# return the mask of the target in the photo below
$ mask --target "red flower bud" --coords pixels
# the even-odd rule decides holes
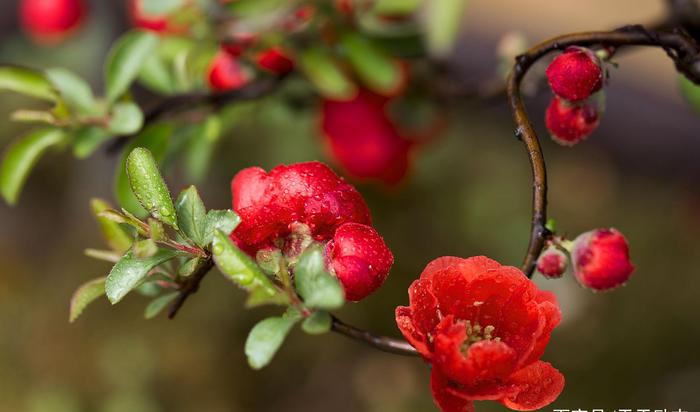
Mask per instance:
[[[347,101],[324,100],[322,107],[322,131],[329,143],[331,152],[349,175],[362,179],[376,179],[388,184],[396,184],[406,175],[409,165],[409,154],[414,143],[401,135],[386,112],[386,105],[389,99],[361,89],[354,99]]]
[[[83,0],[22,0],[20,6],[20,18],[23,29],[39,42],[48,43],[55,43],[63,39],[73,29],[80,25],[86,12],[86,7]]]
[[[291,72],[294,67],[294,61],[279,47],[273,47],[258,54],[256,60],[258,65],[263,69],[276,74],[285,74]]]
[[[630,278],[634,268],[630,261],[628,243],[622,234],[614,229],[598,229],[581,234],[575,239],[572,254],[573,263],[575,276],[581,285],[599,291],[609,290],[622,285]]]
[[[247,83],[249,78],[248,74],[245,70],[234,57],[222,50],[217,53],[210,65],[208,75],[208,81],[211,89],[217,91],[224,91],[236,89],[241,87]]]
[[[161,15],[149,14],[143,7],[142,0],[129,0],[128,9],[129,15],[133,25],[135,27],[151,31],[157,33],[180,33],[186,31],[188,28],[174,25],[168,15]]]
[[[537,261],[537,270],[543,275],[548,278],[560,278],[565,272],[568,262],[568,258],[566,254],[557,248],[552,246],[543,251]]]
[[[603,73],[599,59],[595,55],[591,50],[578,47],[569,47],[566,51],[557,56],[547,68],[546,73],[550,85],[555,94],[564,99],[571,101],[577,101],[585,99],[597,91],[602,87],[603,79]]]
[[[555,141],[563,145],[571,146],[587,138],[599,125],[599,116],[597,107],[586,102],[580,105],[573,105],[555,96],[551,102],[546,111],[545,117],[546,125]]]
[[[237,33],[233,34],[233,38],[228,40],[221,44],[221,47],[225,52],[234,57],[238,57],[243,54],[246,50],[254,44],[258,37],[253,33],[244,32],[242,33]]]
[[[335,274],[341,283],[345,291],[346,299],[353,301],[359,301],[375,291],[382,285],[388,274],[394,260],[393,256],[380,235],[371,227],[363,224],[353,223],[345,223],[337,229],[333,238],[326,246],[326,254],[330,268]]]

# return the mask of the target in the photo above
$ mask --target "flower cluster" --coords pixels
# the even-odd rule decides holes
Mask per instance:
[[[348,300],[358,301],[370,294],[383,283],[393,262],[393,256],[381,237],[371,225],[370,212],[360,193],[321,162],[309,162],[273,168],[269,173],[258,167],[245,168],[235,176],[232,182],[233,208],[242,219],[241,223],[231,235],[233,240],[244,250],[253,256],[259,251],[274,248],[289,254],[298,253],[296,241],[300,235],[308,234],[313,240],[326,243],[326,258],[329,271],[335,274],[343,286]]]
[[[554,328],[562,317],[553,293],[541,291],[518,269],[505,266],[485,257],[460,258],[442,257],[431,262],[409,289],[410,306],[396,308],[397,325],[405,337],[432,366],[431,385],[435,401],[444,412],[473,410],[473,400],[495,400],[514,410],[532,410],[544,407],[557,398],[564,386],[564,376],[549,363],[540,360]]]
[[[601,107],[591,96],[602,88],[604,77],[601,61],[592,50],[579,47],[569,47],[561,54],[555,58],[547,68],[546,73],[550,86],[555,94],[546,111],[545,122],[554,140],[563,145],[572,145],[584,140],[598,127]]]

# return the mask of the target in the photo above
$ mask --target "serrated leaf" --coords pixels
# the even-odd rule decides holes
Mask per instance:
[[[125,254],[120,261],[115,264],[107,278],[105,285],[106,294],[112,304],[118,303],[125,295],[138,286],[147,277],[150,270],[159,265],[177,256],[178,252],[166,249],[161,249],[150,258],[139,259],[130,251]]]
[[[69,318],[69,322],[74,322],[82,313],[86,307],[96,299],[105,294],[105,282],[106,278],[102,277],[86,282],[77,289],[72,296],[70,303]]]
[[[98,221],[102,235],[104,239],[111,249],[121,254],[125,252],[130,248],[134,238],[117,223],[108,218],[101,216],[101,213],[111,209],[111,206],[106,202],[100,199],[91,199],[91,205],[92,211]]]
[[[82,128],[81,128],[76,132],[72,142],[74,155],[78,158],[82,159],[89,156],[104,142],[110,139],[112,135],[103,129],[95,126],[87,126]]]
[[[432,0],[427,3],[426,20],[426,40],[429,52],[434,55],[443,57],[451,52],[458,36],[461,24],[464,19],[464,13],[467,4],[467,0]]]
[[[161,175],[156,162],[153,156],[149,150],[144,148],[137,148],[131,151],[127,158],[126,167],[130,185],[132,190],[142,206],[155,218],[177,229],[177,217],[170,193]]]
[[[72,72],[66,69],[60,68],[51,68],[46,71],[46,75],[49,80],[55,89],[59,91],[61,97],[70,108],[74,110],[79,114],[88,115],[99,113],[99,108],[88,83]]]
[[[147,214],[146,210],[142,208],[131,189],[126,170],[126,159],[129,153],[136,147],[143,147],[149,149],[158,163],[160,164],[165,157],[167,151],[169,140],[173,131],[173,126],[170,124],[161,123],[150,126],[133,139],[124,152],[115,175],[115,194],[121,206],[131,213],[137,216],[143,217]]]
[[[356,86],[352,82],[345,74],[329,52],[319,47],[315,47],[307,49],[300,57],[300,66],[302,70],[322,95],[328,98],[338,100],[347,100],[353,97],[357,92]]]
[[[6,90],[32,97],[38,98],[53,102],[58,98],[50,82],[46,79],[42,73],[29,69],[18,67],[5,66],[0,68],[0,90]]]
[[[9,147],[6,152],[0,169],[0,190],[5,201],[9,204],[14,205],[17,200],[22,187],[26,180],[31,170],[39,159],[50,147],[59,145],[65,141],[67,137],[65,133],[59,129],[53,128],[42,129],[37,130],[21,138]]]
[[[150,302],[145,309],[144,314],[145,319],[151,319],[155,317],[173,301],[176,299],[180,292],[173,292],[158,297]]]
[[[225,234],[229,234],[235,230],[241,220],[237,214],[231,210],[210,210],[207,214],[203,237],[203,242],[205,246],[211,243],[216,230],[219,230]]]
[[[198,246],[203,247],[207,245],[204,241],[204,233],[206,229],[207,221],[207,216],[205,206],[195,186],[191,186],[181,192],[176,201],[176,209],[178,220],[178,224],[183,233]]]
[[[114,101],[127,91],[133,81],[137,76],[144,63],[155,50],[158,44],[158,37],[154,34],[147,31],[134,30],[125,34],[114,44],[109,53],[105,68],[106,96],[109,101]]]
[[[303,321],[302,326],[302,330],[307,333],[313,335],[317,335],[326,333],[330,331],[332,324],[332,320],[331,316],[328,312],[322,311],[317,311]]]
[[[338,280],[332,275],[326,271],[324,262],[323,251],[319,245],[314,245],[307,248],[300,257],[295,268],[295,283],[297,291],[304,300],[304,302],[308,307],[330,310],[336,309],[340,307],[344,304],[344,292],[342,287]]]
[[[219,269],[225,277],[247,290],[252,290],[257,288],[261,288],[271,297],[276,294],[276,288],[267,276],[262,272],[253,259],[237,247],[226,234],[216,229],[212,245],[213,257],[216,264]]]
[[[139,106],[131,102],[125,102],[121,103],[117,103],[114,105],[110,114],[110,119],[107,128],[109,131],[117,135],[127,135],[135,133],[139,131],[143,125],[144,121],[144,116]]]
[[[397,91],[401,85],[402,77],[401,69],[397,62],[386,54],[372,43],[371,40],[357,33],[348,33],[342,37],[342,44],[349,60],[360,79],[366,86],[372,90],[381,94],[389,94]]]
[[[256,324],[251,330],[246,340],[245,347],[245,352],[249,365],[254,369],[260,369],[267,365],[272,359],[281,346],[287,336],[296,322],[296,319],[288,317],[272,317],[263,320]]]
[[[685,98],[687,100],[697,113],[700,113],[700,86],[694,83],[683,75],[679,75],[679,83],[681,91]]]

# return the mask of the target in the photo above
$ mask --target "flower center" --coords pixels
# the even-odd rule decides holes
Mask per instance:
[[[466,330],[467,336],[462,344],[461,348],[462,352],[466,355],[467,349],[473,344],[484,340],[488,340],[501,341],[500,337],[494,336],[495,328],[493,325],[489,325],[482,327],[477,321],[472,325],[471,321],[466,321]]]

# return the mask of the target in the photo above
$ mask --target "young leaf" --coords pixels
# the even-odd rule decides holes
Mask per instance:
[[[151,319],[155,317],[174,300],[179,294],[179,292],[172,292],[167,294],[160,296],[150,302],[145,309],[144,314],[145,319]]]
[[[700,113],[700,86],[694,83],[683,75],[679,75],[679,82],[681,89],[681,91],[685,98],[689,102],[696,112]]]
[[[176,201],[176,209],[178,220],[178,224],[183,233],[196,244],[201,247],[205,247],[208,243],[204,243],[204,234],[207,216],[205,206],[195,186],[191,186],[181,192]]]
[[[288,317],[270,317],[259,322],[252,328],[247,338],[245,345],[245,353],[247,357],[249,365],[254,369],[260,369],[267,365],[272,359],[284,341],[289,332],[296,322],[296,319]]]
[[[105,277],[94,279],[81,285],[74,293],[70,301],[69,322],[74,322],[88,305],[96,299],[105,294]]]
[[[168,189],[158,169],[157,163],[148,149],[142,148],[136,148],[128,155],[126,163],[126,168],[131,188],[142,206],[155,218],[177,229],[177,218],[174,206]]]
[[[332,319],[329,313],[325,311],[317,311],[303,321],[302,326],[302,330],[309,334],[313,335],[317,335],[326,333],[331,330],[332,323]]]
[[[106,95],[109,101],[114,101],[122,95],[129,87],[138,74],[144,63],[155,50],[158,44],[158,37],[150,32],[134,30],[122,36],[113,46],[108,56],[105,69]]]
[[[379,93],[387,94],[395,91],[400,87],[401,79],[401,70],[399,65],[391,58],[378,48],[368,39],[356,33],[347,33],[342,39],[342,44],[350,62],[360,79],[371,89]]]
[[[62,98],[69,107],[78,113],[84,115],[89,115],[99,113],[99,108],[89,85],[82,79],[69,70],[58,68],[47,69],[46,74],[49,80],[56,90],[58,90]]]
[[[281,291],[277,291],[271,295],[268,289],[260,287],[251,289],[245,303],[246,308],[252,308],[265,305],[270,305],[289,306],[289,296],[285,293]]]
[[[207,213],[202,240],[205,246],[212,242],[215,231],[218,230],[226,234],[230,234],[237,227],[240,222],[240,218],[236,213],[231,210],[211,210]]]
[[[111,209],[111,206],[106,202],[100,199],[91,199],[91,205],[92,211],[98,222],[104,239],[111,249],[122,254],[126,252],[131,246],[133,239],[134,238],[130,235],[117,223],[108,218],[101,216],[101,213]]]
[[[116,304],[129,292],[138,286],[147,277],[150,270],[159,265],[177,256],[179,252],[166,249],[161,249],[151,257],[144,259],[139,259],[130,251],[125,254],[120,261],[115,264],[108,276],[105,285],[105,290],[108,298],[112,304]]]
[[[51,83],[39,72],[25,68],[5,66],[0,68],[0,90],[5,90],[14,92],[28,96],[38,98],[52,102],[57,99],[56,94],[52,87]]]
[[[53,128],[48,128],[35,131],[28,135],[20,139],[8,148],[5,154],[0,170],[0,191],[3,197],[8,204],[13,205],[16,203],[21,189],[28,176],[30,171],[44,152],[49,148],[60,144],[65,141],[66,137],[65,133],[59,129]]]
[[[252,258],[235,246],[226,233],[216,229],[212,246],[214,260],[218,268],[226,277],[245,289],[250,290],[260,287],[270,296],[276,295],[276,289],[272,282],[262,272]]]
[[[81,128],[76,132],[72,143],[73,147],[73,153],[77,158],[82,159],[89,156],[104,142],[113,136],[108,132],[101,128],[93,126],[88,126]]]
[[[464,11],[468,0],[433,0],[427,3],[426,22],[426,39],[428,48],[433,55],[440,56],[444,56],[450,53],[459,33],[460,25],[464,19]]]
[[[297,291],[309,307],[330,310],[340,308],[344,303],[344,292],[342,287],[337,279],[325,270],[323,254],[321,247],[317,245],[309,247],[301,256],[295,267],[295,283]]]
[[[135,133],[140,130],[143,125],[144,120],[144,116],[139,106],[131,102],[124,102],[122,103],[117,103],[113,106],[109,122],[107,127],[109,131],[117,135],[127,135]]]
[[[355,85],[349,80],[345,74],[335,61],[332,55],[328,52],[318,47],[309,49],[300,56],[300,66],[306,75],[323,96],[338,100],[346,100],[352,98],[357,92]]]

